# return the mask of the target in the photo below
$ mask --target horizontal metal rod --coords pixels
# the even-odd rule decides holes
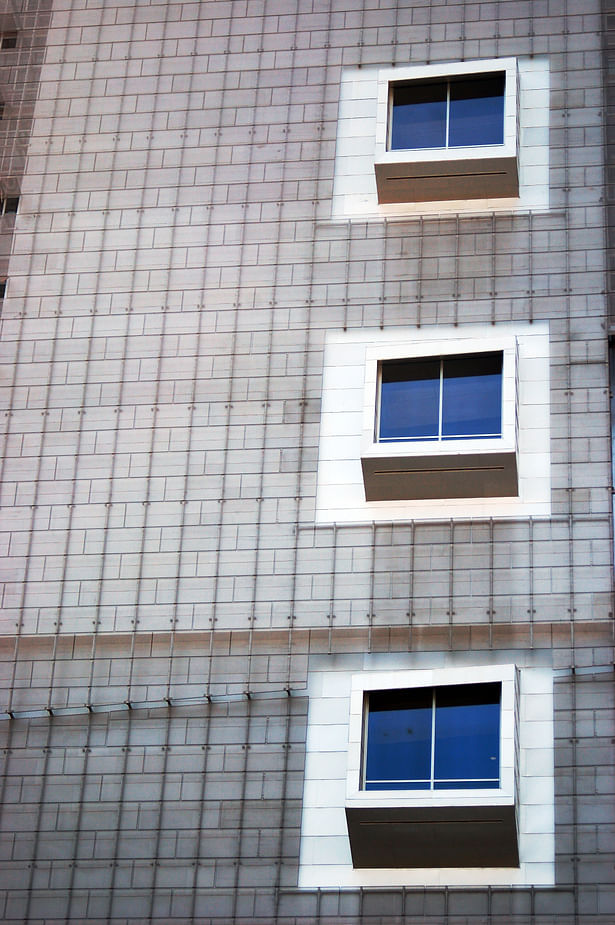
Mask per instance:
[[[180,697],[167,697],[143,701],[134,701],[130,700],[112,703],[89,703],[72,706],[49,706],[0,712],[0,721],[47,717],[54,717],[168,708],[233,702],[275,700],[306,695],[306,688],[286,688],[261,691],[245,690],[240,692],[225,694],[212,694],[204,693],[200,696]]]

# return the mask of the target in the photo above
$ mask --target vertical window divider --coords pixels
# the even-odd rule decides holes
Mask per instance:
[[[448,150],[449,146],[449,136],[450,114],[450,88],[451,84],[450,80],[447,80],[447,88],[446,111],[446,125],[445,146]]]
[[[435,762],[435,728],[436,706],[436,690],[435,686],[432,690],[432,706],[431,729],[431,744],[430,767],[430,790],[434,790]]]
[[[443,358],[440,358],[440,372],[439,395],[438,422],[438,442],[442,442],[442,429],[443,407],[443,366],[444,362]]]

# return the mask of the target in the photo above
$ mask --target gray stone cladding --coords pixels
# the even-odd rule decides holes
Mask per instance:
[[[8,286],[1,319],[3,430],[0,461],[2,550],[0,919],[9,924],[312,925],[610,925],[615,919],[613,564],[607,283],[612,242],[606,163],[612,125],[605,126],[604,64],[612,53],[610,4],[596,0],[206,0],[199,2],[68,0],[18,5],[2,1],[0,23],[16,23],[30,52],[0,51],[1,89],[22,86],[24,125],[0,131],[0,166],[21,197],[17,215],[5,217]],[[299,865],[310,659],[358,653],[497,653],[510,662],[534,650],[551,654],[554,681],[555,881],[552,887],[467,886],[299,888]],[[344,523],[315,523],[324,344],[330,332],[524,323],[548,321],[550,347],[551,515],[413,519]],[[455,209],[342,220],[331,215],[342,69],[374,69],[504,57],[545,58],[550,81],[548,209]]]

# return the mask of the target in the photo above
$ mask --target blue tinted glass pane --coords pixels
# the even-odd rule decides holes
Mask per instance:
[[[386,363],[382,364],[379,438],[380,442],[410,439],[436,439],[438,434],[440,377],[440,359],[425,361],[407,361]]]
[[[392,150],[446,147],[446,106],[447,88],[445,82],[429,83],[417,83],[409,85],[393,86],[393,102],[390,146]]]
[[[449,146],[470,146],[490,144],[502,144],[504,139],[504,74],[466,80],[452,81],[450,87]]]
[[[374,692],[370,695],[367,728],[367,743],[365,777],[365,790],[398,789],[428,789],[430,785],[432,706],[432,690],[419,689],[415,691]]]
[[[462,357],[445,358],[443,362],[442,431],[443,438],[486,436],[501,436],[502,374],[502,353],[494,353]]]
[[[435,748],[434,776],[436,789],[494,787],[499,787],[500,722],[501,684],[491,684],[455,686],[436,689]]]

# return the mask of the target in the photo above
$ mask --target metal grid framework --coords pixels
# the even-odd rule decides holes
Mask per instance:
[[[2,7],[0,28],[19,32],[18,48],[0,52],[1,94],[11,118],[0,120],[1,193],[21,196],[18,215],[0,217],[0,274],[9,276],[1,339],[6,414],[1,456],[3,540],[7,555],[1,646],[6,698],[0,705],[3,886],[0,915],[6,923],[336,923],[604,925],[615,918],[613,780],[613,563],[606,274],[613,235],[609,186],[610,117],[610,3],[558,0],[445,4],[424,0],[246,0],[123,5],[67,0]],[[310,656],[349,652],[511,652],[551,648],[556,680],[556,885],[555,889],[296,890]],[[546,518],[314,525],[322,351],[326,331],[535,320],[550,321],[553,517]],[[551,72],[551,206],[548,212],[428,216],[406,220],[330,221],[340,70],[511,55],[548,55]]]

